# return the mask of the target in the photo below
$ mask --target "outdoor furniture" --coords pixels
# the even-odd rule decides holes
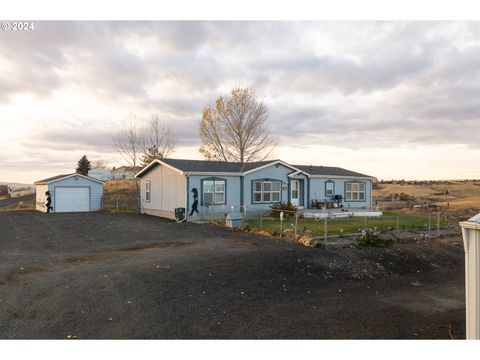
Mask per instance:
[[[333,198],[333,202],[337,204],[337,207],[340,207],[343,198],[342,195],[335,195]]]

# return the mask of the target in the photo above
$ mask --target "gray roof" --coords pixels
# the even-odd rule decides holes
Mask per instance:
[[[71,176],[75,175],[79,175],[80,176],[96,182],[103,183],[103,181],[87,176],[76,173],[72,173],[68,174],[58,175],[52,177],[41,180],[34,182],[35,185],[43,185],[48,184],[54,181]]]
[[[250,170],[273,162],[277,160],[264,161],[247,163],[214,161],[198,160],[170,159],[162,159],[162,161],[175,168],[185,172],[227,172],[238,173]]]
[[[311,175],[337,176],[360,177],[373,177],[371,176],[338,167],[317,166],[307,165],[292,165],[292,166],[301,170]]]
[[[248,171],[281,160],[272,160],[246,163],[214,161],[198,160],[176,159],[162,159],[161,161],[183,172],[226,173],[239,173]],[[358,177],[371,177],[371,176],[337,167],[332,167],[305,165],[290,165],[293,167],[311,175],[339,176]],[[158,165],[158,163],[154,163],[143,170],[142,174],[145,174]]]
[[[37,181],[34,183],[35,185],[40,184],[46,184],[59,179],[75,174],[73,173],[69,174],[57,175],[52,177]]]

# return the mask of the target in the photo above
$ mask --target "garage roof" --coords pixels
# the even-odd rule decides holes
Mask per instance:
[[[103,184],[104,182],[100,180],[91,177],[76,173],[73,173],[69,174],[59,175],[37,181],[33,184],[38,185],[44,185],[57,181],[65,179],[70,177],[77,176],[90,180]]]

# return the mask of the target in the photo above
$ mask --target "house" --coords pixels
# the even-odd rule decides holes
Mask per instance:
[[[348,208],[370,208],[372,203],[372,183],[373,177],[337,167],[332,167],[301,165],[291,165],[281,160],[255,162],[243,164],[212,161],[171,159],[153,160],[135,176],[140,179],[141,212],[174,219],[174,208],[186,208],[188,213],[193,202],[192,188],[198,189],[200,215],[216,216],[220,217],[233,210],[242,211],[247,214],[257,214],[267,212],[274,203],[288,202],[300,208],[310,208],[318,203],[333,204]]]
[[[103,194],[103,182],[97,179],[79,174],[73,173],[74,174],[60,175],[38,181],[33,184],[36,186],[36,210],[46,212],[46,192],[49,191],[51,195],[53,212],[82,212],[95,211],[101,209]]]
[[[102,181],[107,181],[112,179],[112,173],[110,169],[104,168],[94,168],[88,171],[88,176]]]
[[[18,187],[11,189],[9,194],[11,198],[23,197],[24,196],[30,195],[34,193],[34,189],[31,187]]]
[[[135,173],[141,169],[137,167],[136,168],[127,166],[122,166],[118,168],[113,168],[111,172],[111,179],[115,180],[122,179],[134,179],[135,177]]]
[[[9,194],[10,193],[10,189],[9,186],[4,184],[0,184],[0,196],[4,196]]]

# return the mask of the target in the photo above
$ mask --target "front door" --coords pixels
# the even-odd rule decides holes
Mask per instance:
[[[292,179],[291,182],[291,192],[290,196],[291,200],[291,204],[298,207],[300,203],[300,182],[301,181]]]

